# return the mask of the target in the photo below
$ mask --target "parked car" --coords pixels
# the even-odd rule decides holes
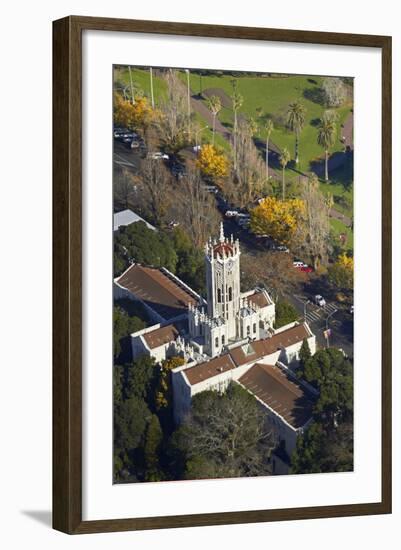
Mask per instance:
[[[354,313],[354,305],[351,305],[349,311],[349,312],[352,316]]]
[[[217,194],[218,192],[218,188],[216,186],[212,185],[204,185],[203,188],[206,192]]]
[[[305,266],[304,262],[298,260],[294,260],[293,262],[293,266],[296,268],[300,268]]]
[[[289,253],[289,248],[284,245],[278,245],[276,248],[276,250],[282,252]]]
[[[168,227],[171,228],[175,228],[179,226],[180,225],[178,221],[173,220],[169,222]]]
[[[300,271],[304,272],[309,273],[313,272],[313,268],[312,267],[307,265],[302,265],[304,266],[300,267]]]
[[[234,217],[238,215],[238,211],[232,210],[228,210],[225,212],[225,216],[228,217]]]
[[[197,152],[196,153],[200,151],[202,147],[201,145],[196,145],[192,147],[193,152]]]
[[[237,218],[237,222],[240,227],[245,228],[249,226],[250,224],[250,218],[242,217],[244,218]]]
[[[324,307],[326,304],[326,300],[319,294],[317,295],[315,295],[314,300],[315,304],[321,307]]]
[[[161,160],[159,159],[165,160],[169,160],[169,155],[166,154],[161,152],[149,152],[147,156],[155,160]]]
[[[129,133],[129,131],[127,128],[119,127],[115,127],[113,131],[114,138],[119,138],[125,134]]]

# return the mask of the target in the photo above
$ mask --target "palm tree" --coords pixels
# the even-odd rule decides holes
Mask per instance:
[[[279,158],[280,163],[282,167],[282,199],[285,200],[285,169],[290,159],[290,154],[287,148],[283,148],[282,152]]]
[[[268,162],[269,158],[269,141],[271,134],[274,129],[273,121],[269,118],[265,121],[265,124],[264,126],[266,131],[266,153],[265,157],[266,171],[266,179],[270,178],[269,177],[269,166]]]
[[[290,130],[295,133],[295,163],[298,164],[299,160],[299,137],[302,130],[305,124],[306,108],[301,102],[297,100],[290,104],[287,111],[287,124]]]
[[[238,87],[237,80],[232,80],[231,85],[232,83],[233,89],[233,93],[231,97],[232,103],[232,107],[234,114],[233,138],[234,144],[233,142],[234,154],[234,169],[236,169],[237,155],[237,139],[238,123],[237,114],[239,110],[243,103],[243,97],[238,91]]]
[[[212,143],[214,146],[215,134],[215,123],[217,114],[219,113],[222,107],[221,101],[219,97],[213,95],[207,100],[207,104],[213,115],[213,132]]]
[[[333,146],[335,142],[336,130],[336,124],[335,119],[329,111],[326,111],[323,116],[319,126],[318,131],[317,141],[320,146],[324,149],[325,153],[325,181],[328,182],[328,161],[329,149]]]

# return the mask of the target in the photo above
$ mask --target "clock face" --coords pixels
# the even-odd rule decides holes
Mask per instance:
[[[230,271],[231,273],[233,266],[233,262],[231,259],[228,261],[227,268],[228,266],[228,271]]]

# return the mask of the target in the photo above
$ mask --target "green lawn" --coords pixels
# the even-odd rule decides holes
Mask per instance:
[[[150,90],[150,74],[148,69],[139,69],[131,67],[131,72],[134,89],[134,94],[136,90],[148,97],[149,99],[151,95]],[[162,103],[166,96],[167,86],[163,79],[155,76],[155,71],[153,71],[153,84],[154,98],[156,106]],[[121,84],[127,86],[130,91],[130,76],[128,67],[115,67],[114,72],[114,86]]]
[[[238,88],[244,99],[243,104],[239,111],[249,117],[258,118],[257,111],[260,107],[275,123],[275,128],[270,139],[281,149],[286,146],[293,157],[295,144],[294,135],[285,128],[285,118],[287,107],[293,100],[300,99],[306,108],[306,123],[300,138],[300,163],[299,168],[306,171],[310,169],[309,162],[322,157],[323,151],[317,143],[317,132],[316,123],[321,117],[325,109],[321,104],[317,103],[322,77],[309,78],[304,76],[276,77],[250,76],[238,77]],[[208,75],[202,77],[202,90],[204,91],[210,88],[221,88],[229,97],[232,93],[231,75]],[[336,110],[338,115],[338,131],[336,143],[331,152],[340,151],[344,148],[340,142],[341,132],[340,124],[344,122],[351,109],[351,105],[347,105]],[[231,127],[233,122],[233,111],[228,107],[223,107],[219,115],[220,122]],[[191,88],[194,93],[200,93],[200,82],[199,75],[192,73],[190,77]],[[260,127],[257,137],[265,140],[265,131]]]

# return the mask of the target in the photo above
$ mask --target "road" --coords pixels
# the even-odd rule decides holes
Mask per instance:
[[[119,166],[127,169],[138,175],[140,166],[140,159],[141,161],[140,153],[136,150],[131,150],[129,146],[115,139],[114,138],[113,161],[114,163]]]
[[[303,319],[306,310],[306,320],[316,336],[319,345],[322,349],[328,345],[323,333],[328,326],[331,331],[328,344],[332,347],[341,348],[349,357],[353,357],[353,318],[351,314],[337,304],[329,301],[324,307],[319,307],[312,302],[312,296],[308,296],[304,294],[293,294],[286,297],[297,310]],[[309,300],[306,307],[303,305]]]

